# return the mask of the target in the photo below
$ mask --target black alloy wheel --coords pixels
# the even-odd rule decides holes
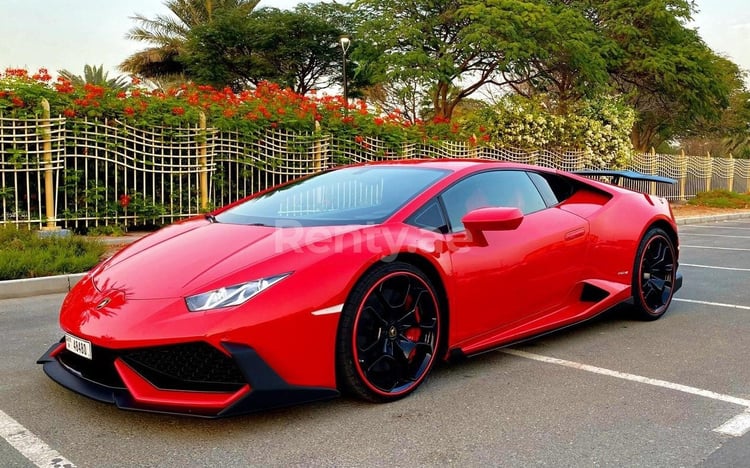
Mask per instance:
[[[632,288],[635,309],[640,318],[648,320],[655,320],[661,317],[667,310],[672,300],[677,267],[677,257],[674,245],[668,234],[659,228],[650,229],[641,241],[636,256]]]
[[[426,276],[413,265],[403,262],[382,263],[363,277],[354,289],[343,310],[338,337],[338,369],[343,385],[355,395],[367,400],[377,402],[393,401],[411,393],[423,382],[436,362],[442,329],[439,301],[434,287]]]

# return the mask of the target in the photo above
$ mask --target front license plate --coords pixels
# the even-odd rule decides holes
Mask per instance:
[[[66,348],[70,351],[76,354],[88,359],[92,359],[92,351],[91,342],[79,338],[69,334],[66,334],[65,337]]]

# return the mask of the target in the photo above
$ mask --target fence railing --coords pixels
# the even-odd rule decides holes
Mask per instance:
[[[208,128],[203,124],[188,128],[136,128],[118,121],[47,118],[36,120],[14,120],[0,116],[0,222],[53,227],[80,228],[111,224],[134,225],[169,223],[233,201],[272,185],[347,162],[362,162],[410,158],[479,158],[529,163],[566,170],[589,169],[591,158],[582,152],[529,151],[473,145],[462,142],[440,142],[395,144],[371,138],[356,141],[321,133],[301,134],[272,130],[250,135]],[[741,192],[750,191],[750,160],[664,154],[639,154],[630,161],[629,168],[645,173],[666,176],[679,180],[674,186],[644,182],[633,184],[633,188],[675,200],[685,200],[710,189],[725,189]]]

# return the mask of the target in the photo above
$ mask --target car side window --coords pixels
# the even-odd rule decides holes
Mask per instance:
[[[445,219],[442,208],[437,200],[433,198],[406,220],[407,223],[417,227],[444,234],[448,232],[448,225]]]
[[[456,232],[464,230],[461,220],[465,214],[474,209],[485,207],[518,207],[525,215],[548,207],[539,191],[525,171],[517,170],[500,170],[498,171],[489,171],[472,175],[458,182],[443,192],[441,198],[448,216],[451,231]]]
[[[546,173],[529,172],[529,176],[532,180],[546,202],[547,206],[553,206],[565,200],[575,193],[576,187],[570,180],[558,175]]]

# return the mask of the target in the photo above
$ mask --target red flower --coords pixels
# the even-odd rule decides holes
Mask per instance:
[[[129,205],[131,201],[131,197],[130,196],[126,194],[122,194],[119,198],[119,203],[123,208],[127,208]]]
[[[66,117],[71,118],[75,117],[76,114],[74,110],[69,108],[68,108],[63,111],[63,115]]]
[[[98,98],[103,96],[105,91],[104,87],[96,85],[89,83],[84,84],[84,89],[87,93],[87,98]]]
[[[60,93],[69,94],[74,92],[74,88],[71,82],[63,77],[57,77],[57,83],[54,84],[55,89]]]
[[[131,117],[135,114],[135,110],[132,107],[128,106],[129,107],[125,107],[123,111],[126,116]]]
[[[12,103],[17,107],[23,107],[24,105],[24,101],[21,99],[15,96],[14,95],[11,99]]]
[[[177,106],[172,108],[172,113],[175,115],[180,116],[185,114],[185,109],[182,107]]]
[[[385,122],[383,118],[377,117],[374,120],[375,125],[382,126],[384,123]]]

